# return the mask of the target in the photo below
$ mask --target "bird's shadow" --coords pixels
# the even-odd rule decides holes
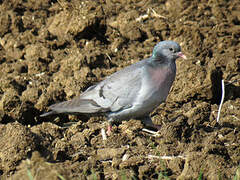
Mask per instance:
[[[223,73],[220,67],[218,67],[212,71],[211,74],[211,78],[212,88],[211,86],[212,96],[213,94],[211,101],[212,104],[220,104],[222,96],[222,87]],[[224,101],[231,100],[236,100],[234,99],[240,98],[240,86],[238,86],[234,85],[235,82],[240,81],[240,79],[230,82],[228,79],[238,75],[238,73],[234,73],[228,78],[226,78],[224,87],[225,89],[225,96]]]

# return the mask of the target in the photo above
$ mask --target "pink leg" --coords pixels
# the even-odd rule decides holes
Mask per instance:
[[[109,124],[107,130],[107,135],[110,136],[111,134],[112,129],[112,125]]]

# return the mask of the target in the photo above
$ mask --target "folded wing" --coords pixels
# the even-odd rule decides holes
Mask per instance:
[[[71,100],[55,104],[49,107],[52,111],[44,114],[40,116],[46,116],[51,114],[62,113],[90,113],[109,112],[113,112],[117,111],[131,107],[132,104],[137,95],[140,90],[142,81],[142,68],[145,60],[144,60],[137,63],[117,72],[113,74],[103,81],[96,85],[90,87],[78,97]]]

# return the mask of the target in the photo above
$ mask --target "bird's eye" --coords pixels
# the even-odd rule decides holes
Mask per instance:
[[[169,48],[170,51],[173,51],[173,48]]]

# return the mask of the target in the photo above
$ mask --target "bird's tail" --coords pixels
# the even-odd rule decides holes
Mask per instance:
[[[54,111],[51,111],[40,115],[40,117],[43,117],[55,114],[58,114]]]
[[[69,101],[66,101],[52,105],[48,108],[53,111],[51,111],[40,115],[40,117],[44,117],[50,115],[62,113],[70,114],[73,113],[91,113],[106,112],[107,110],[98,105],[94,100],[90,99],[81,99],[79,97]]]

